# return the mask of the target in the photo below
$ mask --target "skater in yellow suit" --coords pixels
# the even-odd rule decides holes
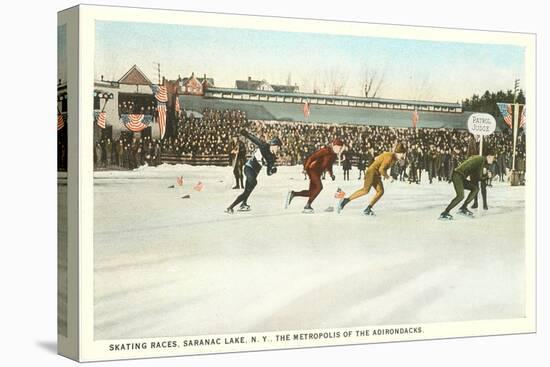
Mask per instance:
[[[371,187],[375,188],[376,192],[370,203],[364,211],[364,215],[374,215],[372,208],[376,203],[384,194],[384,189],[382,181],[382,177],[389,179],[387,171],[393,164],[405,155],[405,147],[399,142],[393,152],[385,152],[376,157],[374,161],[365,172],[363,187],[355,192],[347,198],[342,199],[338,206],[338,213],[350,202],[365,195],[370,191]]]

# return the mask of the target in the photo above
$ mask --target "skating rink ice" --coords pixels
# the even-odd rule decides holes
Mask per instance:
[[[440,221],[438,216],[454,195],[452,184],[436,182],[430,186],[424,176],[422,185],[385,181],[385,194],[375,208],[376,217],[366,217],[361,214],[374,192],[349,204],[341,214],[323,211],[335,204],[334,193],[339,186],[348,194],[361,186],[356,169],[351,172],[349,181],[343,181],[341,171],[335,168],[337,181],[323,180],[324,189],[314,203],[315,214],[301,214],[306,199],[297,197],[286,211],[283,207],[287,190],[308,188],[299,167],[281,167],[275,176],[266,176],[265,169],[259,174],[258,185],[248,201],[253,211],[230,215],[223,212],[241,190],[232,190],[233,180],[230,167],[163,166],[132,170],[94,172],[94,287],[95,339],[111,339],[213,334],[378,325],[514,318],[523,316],[525,300],[524,188],[496,182],[488,189],[489,211],[475,210],[475,219],[455,215],[455,221]],[[169,188],[181,174],[185,178],[183,187]],[[191,188],[200,180],[205,189],[199,193]]]

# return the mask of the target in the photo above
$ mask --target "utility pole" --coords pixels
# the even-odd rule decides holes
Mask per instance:
[[[161,83],[161,78],[160,67],[160,63],[158,62],[154,62],[152,63],[156,66],[158,78],[158,85],[162,84]]]
[[[518,130],[518,125],[519,109],[520,105],[517,102],[517,95],[519,91],[519,87],[520,79],[515,79],[514,84],[514,98],[513,121],[513,146],[512,169],[512,175],[511,184],[514,186],[519,183],[519,179],[518,175],[516,171],[516,145]]]

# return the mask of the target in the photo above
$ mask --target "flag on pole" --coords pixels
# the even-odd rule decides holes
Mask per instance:
[[[310,109],[309,102],[307,101],[305,102],[304,103],[303,109],[304,117],[307,118],[308,118],[310,114]]]
[[[161,140],[164,137],[166,129],[166,103],[164,103],[158,102],[157,107],[158,117],[158,121],[157,119],[159,126]]]
[[[511,128],[512,128],[513,121],[512,110],[511,104],[503,103],[497,103],[497,105],[503,117],[505,123]]]
[[[412,127],[416,129],[419,119],[419,114],[417,110],[418,109],[415,109],[412,114]]]
[[[165,86],[153,85],[151,87],[156,98],[158,102],[161,102],[166,103],[168,100],[167,90]]]
[[[523,128],[526,122],[526,106],[524,106],[522,110],[521,116],[520,118],[519,127],[522,128]]]
[[[204,188],[204,186],[202,182],[200,181],[192,188],[195,190],[199,192],[203,190]]]
[[[98,126],[103,129],[105,129],[106,125],[106,112],[102,111],[103,112],[95,111],[94,112],[94,117]]]
[[[63,128],[65,124],[64,122],[64,118],[62,114],[60,113],[58,113],[57,118],[57,129],[58,131],[62,129]]]

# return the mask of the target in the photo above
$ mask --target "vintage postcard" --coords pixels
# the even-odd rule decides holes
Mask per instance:
[[[80,361],[196,354],[535,332],[535,206],[535,35],[522,34],[127,8],[80,6],[59,13],[58,145],[59,179],[59,327],[60,353]]]

